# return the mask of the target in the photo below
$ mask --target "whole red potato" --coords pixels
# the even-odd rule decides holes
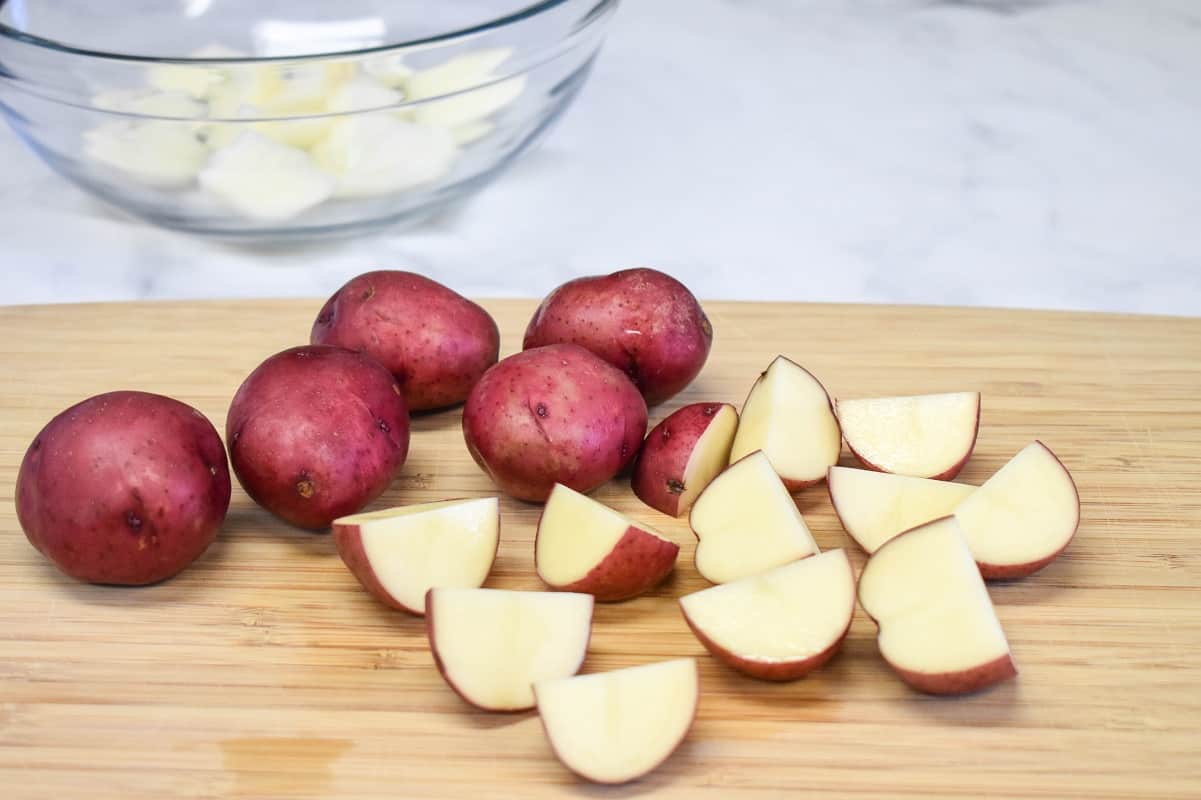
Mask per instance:
[[[267,359],[246,378],[233,399],[226,421],[226,435],[234,471],[245,490],[256,502],[280,518],[300,527],[316,529],[327,527],[334,519],[358,511],[386,489],[408,455],[409,423],[406,405],[399,385],[385,367],[365,355],[330,346],[302,346],[285,350]]]
[[[663,273],[649,268],[628,269],[607,275],[578,278],[562,285],[544,299],[531,320],[524,335],[524,349],[559,343],[578,344],[626,373],[643,394],[648,405],[656,405],[678,394],[698,375],[705,363],[712,344],[713,328],[696,298],[682,283]]]
[[[504,359],[486,372],[470,393],[463,414],[463,431],[470,454],[503,491],[522,500],[545,502],[556,482],[581,492],[587,492],[606,482],[629,464],[636,455],[647,426],[647,409],[642,396],[623,373],[579,346],[564,344],[527,350]]]
[[[336,346],[368,354],[389,369],[400,384],[410,410],[427,410],[461,403],[486,369],[498,361],[499,333],[495,321],[483,308],[435,281],[407,271],[372,271],[352,279],[330,297],[318,314],[311,331],[311,344]]]
[[[213,425],[196,409],[165,396],[134,391],[118,391],[89,398],[54,417],[30,444],[20,467],[15,490],[18,519],[31,544],[67,575],[94,583],[133,585],[151,584],[175,575],[201,555],[217,535],[230,503],[231,485],[224,447]]]

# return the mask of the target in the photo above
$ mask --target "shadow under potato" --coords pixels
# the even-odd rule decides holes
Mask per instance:
[[[463,405],[460,404],[444,408],[425,411],[410,411],[410,433],[441,431],[461,428],[462,422]]]

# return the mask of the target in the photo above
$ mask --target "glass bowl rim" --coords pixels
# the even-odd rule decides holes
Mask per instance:
[[[424,48],[490,32],[516,24],[578,0],[539,0],[503,16],[473,25],[429,36],[366,48],[273,56],[229,57],[167,57],[130,54],[79,47],[24,32],[0,22],[0,39],[7,38],[21,43],[76,56],[114,61],[149,64],[225,65],[288,62],[376,56],[417,47]],[[616,4],[620,0],[596,0],[588,15],[589,21],[598,16],[598,10]]]

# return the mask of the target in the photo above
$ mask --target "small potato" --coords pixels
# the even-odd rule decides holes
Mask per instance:
[[[335,519],[358,511],[386,489],[405,460],[409,444],[409,419],[400,386],[385,368],[366,355],[330,346],[304,346],[285,350],[267,359],[248,376],[232,400],[227,418],[226,433],[233,468],[244,489],[258,503],[282,519],[300,527],[318,529],[327,527]]]
[[[679,516],[686,512],[703,490],[727,465],[738,422],[738,414],[732,405],[724,403],[697,403],[678,409],[653,428],[643,444],[632,478],[632,490],[646,504],[668,515]]]
[[[556,343],[577,343],[629,375],[651,406],[664,402],[683,390],[701,372],[712,344],[712,326],[695,297],[682,283],[657,270],[643,268],[618,271],[609,275],[578,278],[559,287],[544,299],[526,329],[523,348],[528,349]]]
[[[624,374],[578,345],[562,344],[533,349],[506,358],[487,371],[469,395],[463,414],[464,437],[471,455],[503,491],[522,500],[545,502],[556,482],[586,493],[615,476],[635,458],[647,425],[647,409],[642,397]]]
[[[496,363],[499,351],[499,333],[496,323],[484,309],[441,284],[417,274],[400,271],[378,271],[362,274],[344,285],[324,304],[311,330],[312,345],[331,345],[366,353],[384,365],[400,383],[410,410],[427,410],[461,403],[487,368]]]
[[[16,484],[17,517],[30,543],[66,574],[81,580],[106,584],[139,585],[157,582],[177,574],[203,553],[216,536],[230,503],[231,484],[224,448],[214,427],[198,410],[171,398],[135,391],[120,391],[94,396],[58,414],[36,437],[23,458]]]

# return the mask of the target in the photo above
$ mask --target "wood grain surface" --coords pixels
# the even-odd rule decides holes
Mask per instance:
[[[123,387],[166,393],[198,407],[222,429],[229,400],[243,377],[265,356],[306,339],[318,301],[262,301],[0,308],[0,796],[7,800],[109,798],[739,797],[818,796],[843,797],[1199,798],[1201,783],[1201,319],[955,309],[708,303],[717,341],[707,369],[686,393],[652,412],[652,423],[680,405],[702,399],[741,402],[753,378],[780,351],[807,366],[839,397],[979,389],[985,401],[978,446],[961,479],[978,484],[1036,436],[1049,444],[1073,471],[1083,500],[1082,528],[1067,554],[1031,579],[990,587],[1021,672],[1018,679],[972,697],[939,700],[908,691],[878,657],[874,625],[858,611],[845,649],[829,666],[800,682],[774,686],[742,677],[710,659],[685,627],[674,598],[705,586],[692,564],[694,540],[686,525],[644,507],[620,481],[600,489],[597,498],[658,527],[682,546],[675,576],[650,596],[597,608],[586,672],[687,655],[698,657],[703,688],[698,720],[684,746],[652,776],[620,788],[582,784],[553,759],[535,714],[499,715],[470,711],[434,671],[421,620],[374,603],[343,567],[328,536],[291,529],[254,506],[238,487],[219,541],[189,571],[159,586],[129,589],[83,585],[60,575],[27,544],[14,516],[13,487],[23,450],[52,415],[86,396]],[[410,459],[377,507],[493,492],[464,449],[458,410],[416,418]],[[488,586],[535,589],[532,542],[538,507],[504,499],[501,551]],[[847,547],[858,571],[864,560],[834,518],[824,485],[800,492],[797,501],[822,548]],[[505,354],[516,349],[533,302],[486,302],[501,326]]]

